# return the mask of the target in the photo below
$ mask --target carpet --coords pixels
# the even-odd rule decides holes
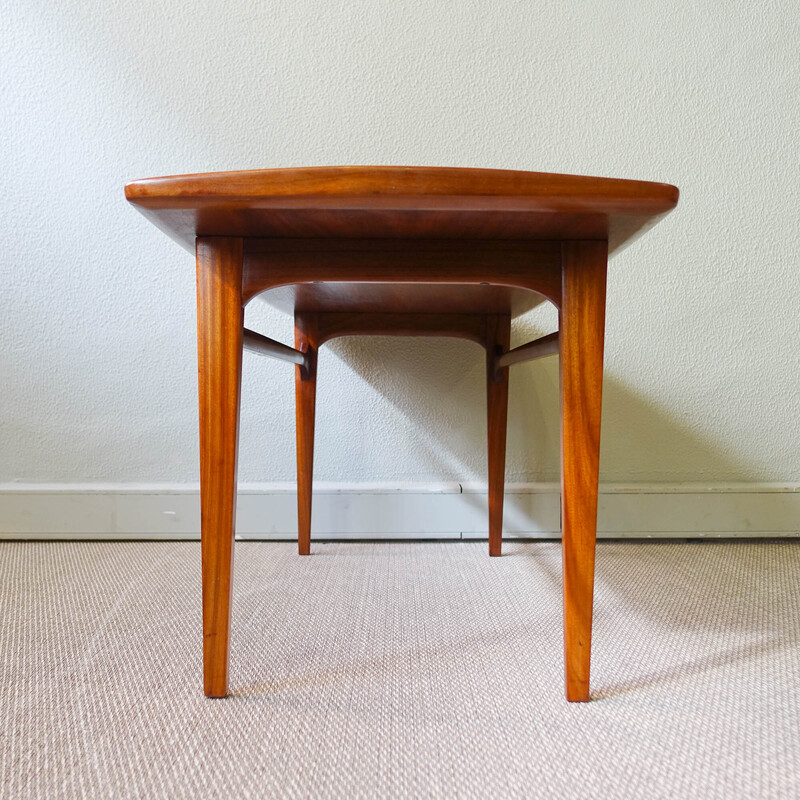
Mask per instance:
[[[800,542],[602,542],[598,545],[591,703],[573,705],[564,701],[559,544],[550,542],[508,542],[502,559],[489,559],[486,542],[398,543],[312,543],[313,556],[300,559],[294,544],[241,542],[236,544],[230,698],[210,701],[201,696],[200,544],[191,542],[7,542],[0,544],[0,797],[7,798],[612,798],[798,798],[800,790]]]

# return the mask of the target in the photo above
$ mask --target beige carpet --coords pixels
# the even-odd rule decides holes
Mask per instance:
[[[563,700],[559,546],[554,543],[508,543],[503,559],[488,559],[486,543],[316,544],[311,558],[298,558],[291,543],[237,544],[231,699],[206,701],[202,693],[198,543],[0,543],[0,796],[12,798],[130,797],[345,798],[443,797],[508,798],[800,798],[800,543],[601,543],[598,550],[592,704],[569,705]]]

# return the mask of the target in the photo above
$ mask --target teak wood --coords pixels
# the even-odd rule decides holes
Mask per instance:
[[[490,556],[500,556],[502,545],[502,529],[504,489],[509,373],[508,369],[500,366],[499,360],[503,354],[509,350],[511,321],[510,315],[493,315],[486,318],[486,336],[485,340],[487,375],[487,424],[489,551]]]
[[[319,314],[299,311],[295,315],[295,347],[306,356],[306,363],[295,367],[296,414],[297,499],[298,503],[298,550],[300,555],[310,555],[313,463],[316,390],[317,352],[320,344],[319,327]]]
[[[678,190],[668,184],[527,172],[416,167],[335,167],[222,173],[147,179],[126,185],[126,197],[157,226],[196,255],[197,274],[203,614],[205,695],[218,698],[227,695],[242,350],[247,349],[295,364],[299,554],[310,554],[316,379],[319,347],[336,336],[375,334],[453,336],[475,341],[486,350],[489,555],[501,555],[509,366],[560,352],[564,635],[567,700],[588,701],[600,435],[607,256],[645,231],[677,204]],[[294,315],[295,348],[243,328],[243,306],[259,295]],[[510,319],[547,299],[559,309],[559,331],[510,350]]]
[[[198,237],[196,243],[198,334],[199,428],[200,447],[201,530],[204,648],[204,687],[206,696],[221,696],[227,693],[233,553],[235,526],[238,438],[243,344],[242,263],[242,242],[240,238],[214,237]]]
[[[566,695],[569,701],[588,701],[599,461],[606,285],[607,244],[601,241],[564,242],[562,303],[559,315],[560,343],[562,556],[565,634]]]

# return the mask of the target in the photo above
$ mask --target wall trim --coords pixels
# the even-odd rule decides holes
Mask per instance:
[[[199,537],[199,484],[185,483],[118,484],[108,483],[40,484],[0,483],[0,539],[84,540],[195,539]],[[649,483],[645,484],[600,484],[598,535],[604,538],[669,538],[800,537],[800,483]],[[487,537],[486,486],[478,483],[319,483],[315,487],[312,537],[319,539],[478,539]],[[237,539],[282,540],[296,538],[295,488],[292,482],[240,484],[237,507]],[[560,501],[558,484],[552,483],[506,484],[505,538],[560,538]]]

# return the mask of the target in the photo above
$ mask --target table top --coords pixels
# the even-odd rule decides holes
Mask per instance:
[[[192,253],[196,236],[237,236],[263,238],[316,238],[320,237],[526,239],[608,239],[611,253],[648,229],[678,204],[678,188],[662,183],[521,171],[435,167],[345,166],[224,172],[151,178],[131,182],[125,186],[126,198],[158,227]]]

